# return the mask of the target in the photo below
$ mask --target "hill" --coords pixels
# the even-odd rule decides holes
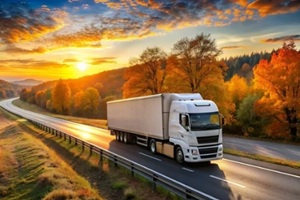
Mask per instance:
[[[35,86],[43,83],[43,82],[38,80],[32,79],[26,79],[24,80],[11,82],[14,84],[26,86]]]
[[[8,98],[15,97],[19,95],[22,89],[26,88],[30,88],[27,86],[22,86],[15,84],[2,80],[0,80],[0,99],[4,98]]]

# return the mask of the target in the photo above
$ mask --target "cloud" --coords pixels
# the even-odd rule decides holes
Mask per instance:
[[[86,48],[84,47],[101,48],[101,40],[131,40],[144,38],[162,34],[166,32],[193,26],[226,26],[232,23],[253,20],[270,15],[281,14],[298,11],[300,8],[300,1],[286,0],[276,0],[272,1],[262,0],[255,0],[250,3],[246,0],[230,0],[224,1],[220,0],[200,1],[166,0],[156,1],[158,0],[123,0],[119,1],[111,0],[98,0],[90,1],[86,4],[79,0],[71,0],[62,8],[54,8],[43,5],[36,9],[30,8],[30,4],[22,3],[7,4],[4,3],[0,5],[0,45],[7,47],[2,50],[11,53],[45,53],[46,51],[42,46],[47,46],[47,51],[55,50],[59,48],[69,47]],[[28,49],[13,47],[11,46],[25,42],[35,42],[35,46],[41,46],[33,49]],[[85,8],[90,12],[88,16],[81,13]],[[74,10],[74,5],[81,7],[82,9]]]
[[[287,36],[283,36],[274,38],[270,38],[261,40],[262,42],[269,43],[283,42],[292,40],[296,41],[300,41],[300,35],[285,35]]]
[[[9,53],[20,54],[32,54],[34,53],[39,54],[47,52],[47,51],[48,50],[43,47],[39,47],[31,49],[26,49],[17,47],[13,45],[9,45],[3,49],[3,52]]]
[[[64,19],[66,18],[67,14],[63,11],[59,9],[51,10],[46,6],[44,5],[39,8],[34,10],[30,8],[28,4],[22,2],[18,3],[5,3],[5,0],[0,6],[0,25],[1,29],[0,34],[0,43],[5,45],[9,44],[13,44],[35,40],[49,33],[59,30],[64,24]]]
[[[107,63],[116,63],[115,59],[117,58],[114,57],[104,57],[100,58],[95,58],[91,59],[91,60],[90,64],[95,65],[99,65]]]
[[[244,48],[244,46],[225,46],[220,48],[223,50],[224,48],[225,50],[238,49]]]
[[[11,70],[15,68],[28,69],[32,70],[34,69],[38,69],[38,70],[42,69],[57,68],[55,69],[62,68],[66,68],[70,67],[66,64],[52,61],[41,60],[29,59],[10,59],[8,60],[0,60],[0,61],[3,67],[4,65],[6,69],[8,68]]]
[[[252,9],[257,11],[258,12],[260,16],[265,17],[271,15],[281,14],[292,13],[298,11],[300,8],[300,1],[294,0],[275,0],[271,1],[267,0],[255,0],[247,6],[248,9]]]

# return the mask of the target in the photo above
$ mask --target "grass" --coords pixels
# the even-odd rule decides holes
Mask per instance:
[[[86,187],[70,189],[73,185],[80,185],[81,181],[75,181],[66,177],[75,177],[75,174],[71,173],[68,176],[64,175],[64,167],[69,166],[81,176],[85,178],[81,184],[85,185],[84,180],[88,182],[92,188],[95,188],[101,196],[100,198],[117,200],[122,199],[150,199],[154,200],[167,199],[180,199],[167,191],[160,192],[154,191],[148,182],[141,181],[138,177],[133,177],[129,171],[121,167],[115,167],[115,165],[106,159],[100,160],[100,156],[94,153],[90,154],[89,149],[85,148],[84,150],[78,145],[69,142],[63,138],[56,137],[39,129],[32,124],[25,120],[21,120],[14,115],[0,109],[0,111],[13,120],[18,121],[18,127],[27,132],[30,137],[39,141],[54,151],[54,155],[50,157],[56,160],[49,162],[43,160],[49,157],[49,154],[42,154],[40,150],[35,153],[36,150],[30,149],[31,145],[18,147],[17,153],[25,152],[29,155],[36,155],[39,161],[31,161],[31,159],[36,160],[28,157],[23,163],[31,162],[30,166],[21,174],[30,176],[34,181],[30,181],[26,178],[20,177],[20,182],[27,183],[28,197],[34,192],[40,191],[38,197],[29,199],[40,199],[44,194],[44,199],[89,199],[88,197],[94,194],[94,190],[86,189]],[[16,199],[26,199],[21,193]],[[38,186],[30,185],[29,182],[36,182]],[[15,184],[18,179],[14,179],[11,184]],[[56,154],[64,161],[59,161]],[[2,158],[10,156],[1,154]],[[4,193],[10,189],[3,188]],[[39,173],[42,168],[44,173]],[[12,156],[11,162],[15,161]],[[0,138],[1,143],[4,138]],[[61,162],[66,164],[61,166]],[[57,169],[62,166],[62,170]],[[17,189],[21,191],[24,189]],[[12,128],[16,126],[15,124]]]
[[[0,199],[6,200],[23,199],[31,199],[29,200],[40,199],[48,200],[55,199],[67,199],[72,196],[72,199],[102,199],[98,194],[96,190],[92,188],[88,181],[79,175],[67,164],[42,142],[29,133],[18,126],[18,123],[4,118],[3,119],[4,111],[0,110],[1,121],[0,130],[0,161]]]

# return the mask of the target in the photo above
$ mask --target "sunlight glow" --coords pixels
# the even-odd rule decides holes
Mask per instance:
[[[87,63],[83,62],[78,62],[80,63],[77,63],[76,67],[81,71],[85,71],[86,70],[88,66]]]

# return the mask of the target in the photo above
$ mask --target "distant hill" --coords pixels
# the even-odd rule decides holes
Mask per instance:
[[[81,90],[85,90],[89,87],[93,87],[97,89],[98,89],[99,92],[101,97],[104,98],[109,96],[113,96],[116,98],[122,98],[122,87],[124,83],[124,79],[123,78],[125,71],[126,68],[120,68],[122,69],[118,69],[106,71],[96,74],[76,79],[72,79],[64,80],[70,87],[72,95]],[[33,97],[34,96],[36,92],[40,91],[47,90],[54,88],[58,80],[56,81],[48,81],[32,87],[31,92]]]
[[[15,97],[19,96],[20,93],[22,89],[27,88],[29,88],[29,86],[22,86],[15,84],[2,80],[0,80],[0,99],[7,98]]]
[[[20,85],[31,86],[35,86],[43,83],[43,82],[38,80],[32,79],[26,79],[24,80],[11,82],[14,84]]]

